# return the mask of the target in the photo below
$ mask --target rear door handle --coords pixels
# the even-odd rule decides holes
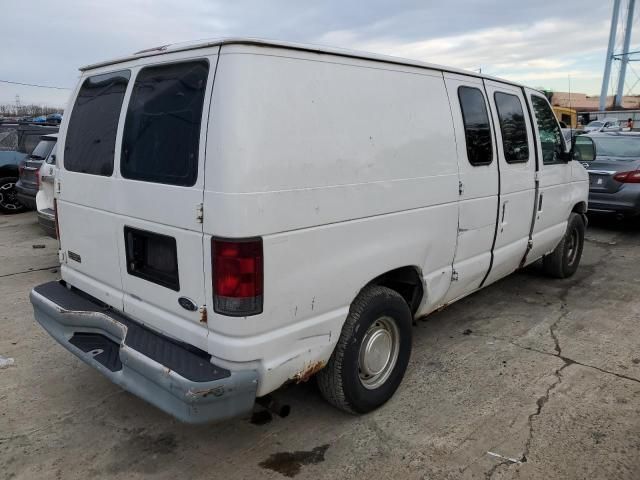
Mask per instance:
[[[506,205],[506,201],[505,201],[502,206],[502,210],[501,223],[504,224],[505,215]]]
[[[540,192],[538,206],[538,211],[542,211],[543,198],[543,194],[541,193]]]

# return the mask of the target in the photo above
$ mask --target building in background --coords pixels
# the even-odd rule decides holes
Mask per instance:
[[[556,117],[562,124],[563,128],[577,128],[577,113],[575,109],[569,108],[568,107],[552,106],[553,110]]]
[[[558,120],[563,121],[569,126],[571,125],[563,119],[562,114],[566,120],[570,109],[577,113],[577,121],[575,125],[572,123],[570,128],[579,128],[580,125],[585,125],[594,120],[606,118],[611,119],[615,119],[626,122],[628,118],[633,118],[635,125],[640,126],[640,95],[636,96],[624,96],[622,100],[622,109],[613,110],[613,107],[603,111],[599,109],[600,97],[596,95],[590,96],[583,93],[567,92],[545,92],[556,114]],[[607,105],[613,105],[613,96],[608,96],[606,100]]]

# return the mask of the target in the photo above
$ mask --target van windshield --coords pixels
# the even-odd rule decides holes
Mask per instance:
[[[197,178],[200,131],[204,97],[209,67],[208,62],[201,60],[188,62],[148,67],[142,69],[136,78],[128,108],[123,136],[121,162],[121,173],[124,178],[182,186],[193,186]]]

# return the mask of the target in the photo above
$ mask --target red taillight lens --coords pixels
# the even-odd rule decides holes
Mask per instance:
[[[40,171],[38,170],[36,170],[35,173],[36,186],[39,188],[40,184]]]
[[[58,213],[57,204],[57,200],[55,197],[53,202],[54,208],[54,219],[55,225],[56,237],[59,241],[60,237],[59,228]]]
[[[213,238],[212,243],[213,300],[215,312],[230,316],[247,316],[261,313],[263,304],[263,252],[262,239],[225,240]]]
[[[624,183],[640,183],[640,169],[635,171],[619,172],[613,176],[613,179],[619,182]]]

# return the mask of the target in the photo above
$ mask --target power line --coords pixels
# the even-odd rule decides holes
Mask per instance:
[[[4,83],[20,85],[27,86],[42,88],[56,89],[59,90],[71,90],[71,88],[63,87],[49,86],[34,84],[18,82],[5,80],[0,80],[0,83]]]

